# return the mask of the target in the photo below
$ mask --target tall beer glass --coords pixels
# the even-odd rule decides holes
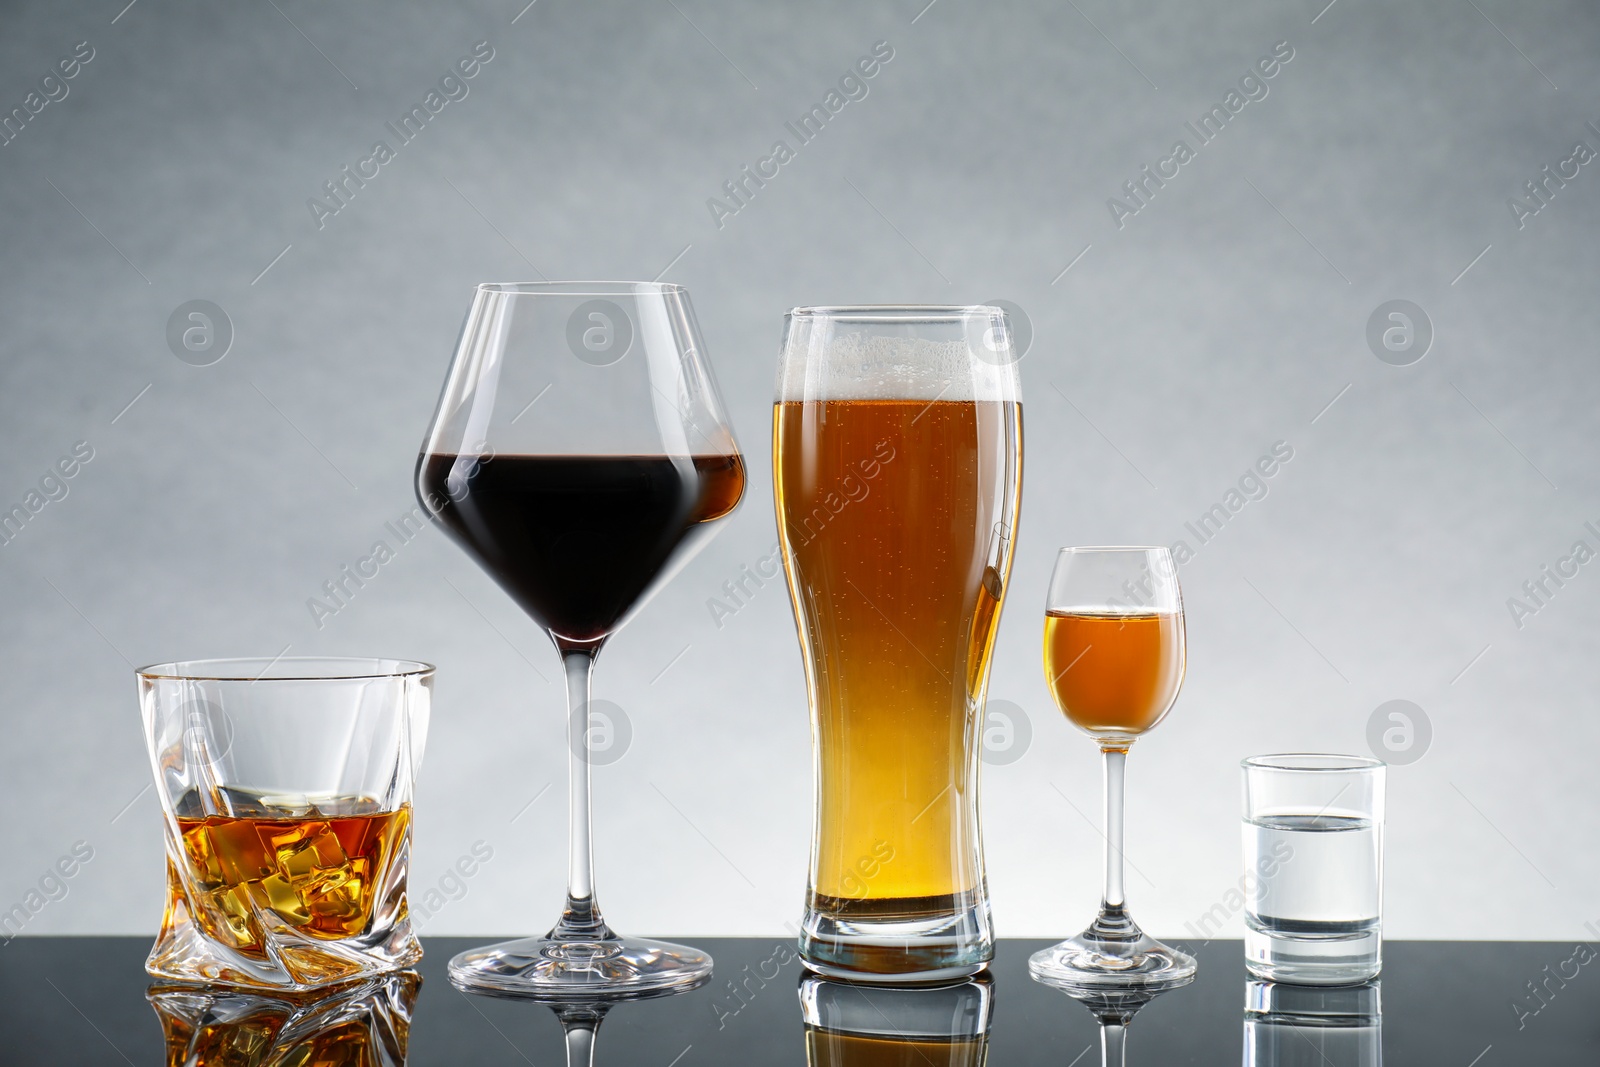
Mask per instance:
[[[800,941],[802,959],[820,973],[859,980],[924,981],[976,973],[992,957],[992,936],[979,827],[977,791],[983,710],[990,658],[1013,553],[1021,478],[1021,411],[1010,325],[998,306],[800,307],[788,313],[774,414],[774,480],[778,527],[806,673],[813,729],[816,802],[808,900]]]

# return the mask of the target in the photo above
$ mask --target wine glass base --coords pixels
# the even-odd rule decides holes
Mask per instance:
[[[448,966],[450,982],[463,991],[554,1002],[587,999],[621,1000],[668,991],[685,991],[709,980],[714,965],[711,956],[698,949],[665,942],[635,938],[578,940],[531,937],[468,950],[455,956]]]
[[[1095,989],[1139,987],[1153,992],[1187,983],[1196,975],[1197,962],[1184,952],[1161,943],[1137,930],[1134,937],[1111,939],[1098,937],[1090,930],[1035,954],[1029,960],[1029,973],[1037,980],[1065,988]]]

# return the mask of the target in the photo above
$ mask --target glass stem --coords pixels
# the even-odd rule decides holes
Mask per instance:
[[[1105,880],[1102,904],[1096,924],[1105,933],[1125,933],[1134,928],[1126,912],[1124,879],[1124,824],[1125,802],[1124,777],[1127,749],[1105,748],[1102,752],[1104,761]]]
[[[602,919],[595,896],[592,844],[591,779],[589,703],[594,654],[587,650],[570,650],[563,653],[568,703],[569,793],[569,856],[567,898],[562,918],[550,935],[554,938],[579,940],[604,939],[614,936]]]
[[[564,1020],[567,1067],[593,1067],[595,1038],[598,1025],[598,1019],[581,1022],[569,1022]]]
[[[1101,1023],[1102,1067],[1125,1067],[1127,1029],[1125,1024],[1113,1022]]]

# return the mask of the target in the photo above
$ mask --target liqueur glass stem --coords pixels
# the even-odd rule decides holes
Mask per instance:
[[[1127,750],[1107,748],[1103,750],[1104,779],[1105,863],[1104,892],[1098,925],[1126,927],[1127,923],[1124,884],[1125,861],[1124,854],[1124,821],[1125,801],[1124,778]]]

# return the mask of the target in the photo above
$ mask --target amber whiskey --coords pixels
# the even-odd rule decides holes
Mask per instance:
[[[242,814],[177,817],[185,869],[181,873],[169,862],[168,921],[185,905],[207,936],[246,955],[264,956],[269,928],[281,925],[313,939],[334,940],[359,936],[369,927],[391,864],[406,837],[410,819],[409,806],[381,812],[376,802],[362,797],[289,798],[261,797]]]

